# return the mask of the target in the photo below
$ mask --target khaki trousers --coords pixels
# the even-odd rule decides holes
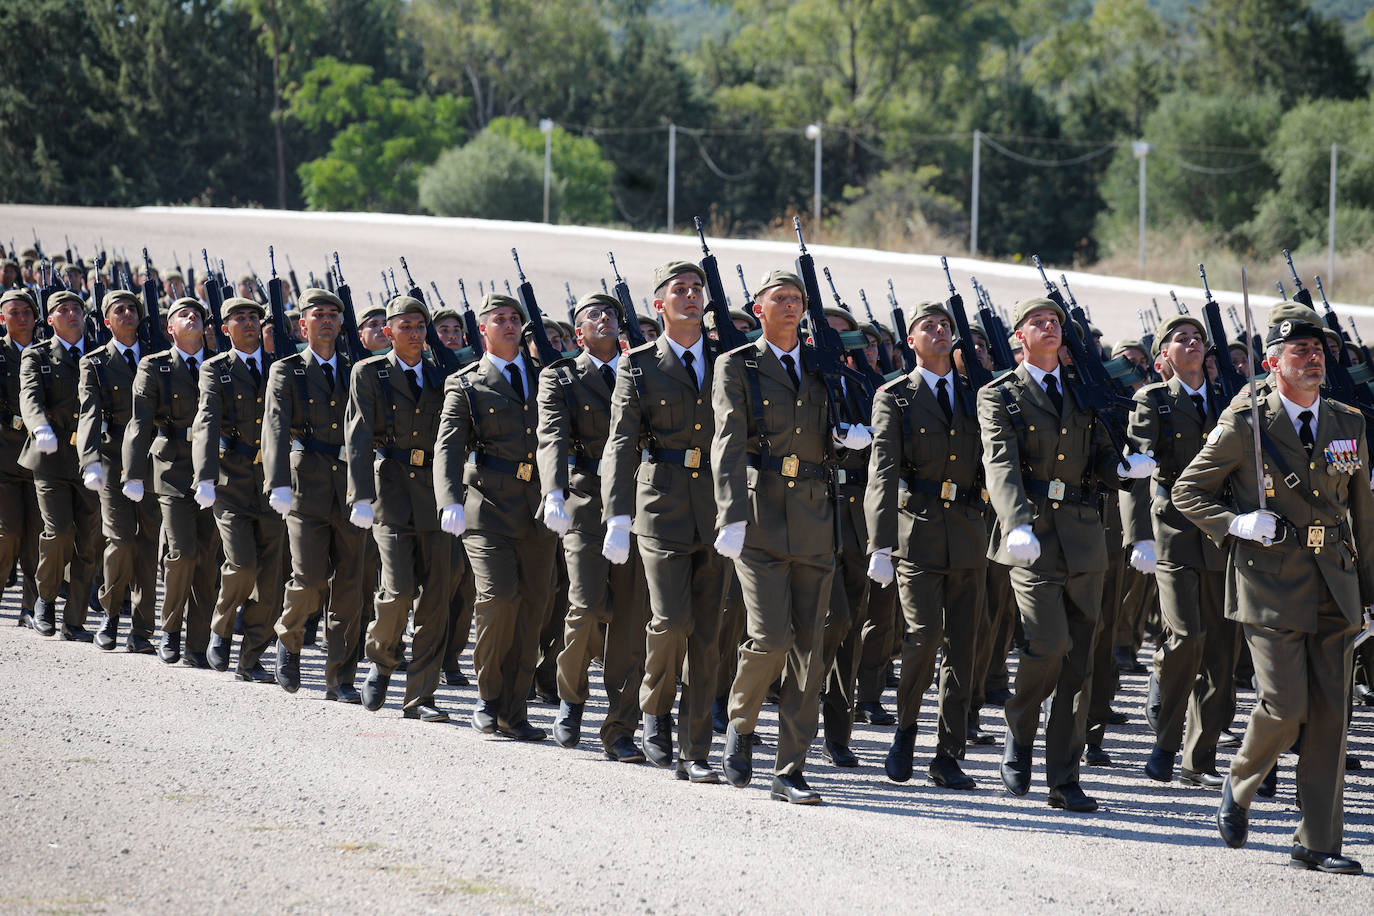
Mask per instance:
[[[403,710],[432,704],[439,683],[447,636],[449,581],[452,553],[447,534],[440,531],[417,531],[376,524],[371,527],[382,563],[375,603],[375,618],[367,630],[366,655],[382,674],[390,675],[401,662],[400,641],[412,612],[414,628],[403,703]]]
[[[203,652],[207,649],[216,590],[220,542],[218,529],[211,511],[201,509],[190,496],[159,496],[166,547],[164,562],[164,594],[162,612],[162,630],[167,633],[181,633],[185,619],[185,651]]]
[[[101,534],[98,497],[79,482],[53,478],[34,477],[34,485],[42,525],[36,574],[39,597],[52,604],[57,599],[65,578],[67,589],[62,622],[64,627],[81,627],[85,624]]]
[[[325,622],[327,646],[325,681],[327,687],[354,684],[362,626],[363,595],[361,581],[365,532],[353,525],[341,514],[325,518],[302,516],[293,511],[285,519],[292,576],[285,585],[282,612],[273,629],[287,651],[298,655],[302,650],[307,620],[320,612],[328,592]]]
[[[0,477],[0,587],[7,579],[17,563],[22,571],[22,587],[21,607],[31,611],[37,596],[36,574],[39,554],[39,535],[43,527],[32,479]]]
[[[226,642],[232,642],[238,614],[242,608],[242,638],[237,668],[242,672],[255,666],[274,637],[273,623],[281,613],[283,582],[282,565],[285,525],[275,511],[248,512],[217,503],[212,509],[224,553],[220,577],[220,589],[211,624],[211,630]]]

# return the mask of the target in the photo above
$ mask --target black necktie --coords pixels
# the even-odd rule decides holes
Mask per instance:
[[[694,389],[700,391],[700,383],[698,380],[695,368],[695,359],[694,354],[690,351],[684,351],[683,356],[683,362],[692,381]]]
[[[1205,420],[1207,417],[1206,402],[1201,394],[1192,394],[1190,397],[1196,408],[1200,416]]]
[[[328,363],[321,363],[320,367],[325,377],[327,385],[331,393],[334,391],[336,385],[333,366]]]
[[[609,365],[602,365],[599,370],[601,376],[608,389],[613,392],[615,389],[615,376],[613,371]]]
[[[124,357],[132,373],[136,374],[137,370],[137,361],[131,348],[124,351]]]
[[[79,362],[82,354],[79,345],[71,345],[68,349],[69,354],[74,362]]]
[[[419,382],[417,369],[406,369],[405,374],[407,377],[413,397],[418,403],[421,393],[421,387]]]
[[[193,375],[198,371],[198,360],[193,357],[188,357],[185,361],[188,368]]]
[[[946,378],[940,378],[937,383],[937,400],[947,422],[952,422],[952,406],[948,389],[948,383]]]
[[[1064,403],[1062,394],[1060,391],[1057,379],[1052,374],[1048,374],[1044,377],[1045,391],[1054,406],[1057,413],[1062,414],[1063,407]]]
[[[247,365],[255,387],[261,387],[262,377],[255,358],[249,357],[247,360]]]
[[[795,360],[793,356],[789,354],[785,354],[780,357],[782,363],[785,368],[792,383],[794,390],[799,390],[800,386],[800,380],[797,372]]]
[[[519,399],[523,402],[526,398],[525,386],[519,366],[512,362],[507,365],[506,370],[509,376],[511,384],[515,391]]]
[[[1299,413],[1298,417],[1301,422],[1301,426],[1299,430],[1299,437],[1309,457],[1311,456],[1315,445],[1315,441],[1314,432],[1311,424],[1315,414],[1310,410],[1304,410]]]

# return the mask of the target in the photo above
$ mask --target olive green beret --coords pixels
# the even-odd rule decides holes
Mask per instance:
[[[47,300],[47,307],[50,312],[65,302],[73,302],[80,306],[84,309],[84,301],[77,293],[67,290],[60,290],[51,294]]]
[[[989,343],[989,338],[980,325],[971,322],[970,327],[970,333],[982,338],[986,345]]]
[[[1061,325],[1065,323],[1067,319],[1063,309],[1053,300],[1043,296],[1030,298],[1017,303],[1013,310],[1013,328],[1017,329],[1032,312],[1043,309],[1053,310],[1057,315]]]
[[[498,308],[507,307],[515,309],[520,316],[522,320],[529,320],[517,299],[504,294],[492,292],[487,294],[478,310],[478,316],[481,317]]]
[[[1298,302],[1285,301],[1270,309],[1268,316],[1268,322],[1271,326],[1276,325],[1286,320],[1298,320],[1322,327],[1324,323],[1315,310]]]
[[[1093,337],[1100,338],[1104,337],[1103,331],[1099,328],[1089,323],[1089,328]]]
[[[1324,332],[1327,339],[1339,345],[1343,345],[1344,341],[1336,331],[1329,327],[1325,327]]]
[[[656,292],[672,279],[682,273],[694,273],[704,285],[706,281],[704,271],[698,264],[688,261],[676,260],[662,264],[655,268],[653,276],[653,287]]]
[[[443,307],[433,313],[432,320],[436,325],[446,320],[460,320],[460,315],[456,309],[449,307]]]
[[[221,314],[226,320],[234,310],[246,309],[253,310],[262,318],[266,316],[266,311],[263,305],[255,300],[242,297],[231,297],[223,302],[221,306]]]
[[[308,287],[302,291],[298,299],[299,311],[303,313],[313,307],[327,305],[331,305],[343,312],[343,303],[337,295],[325,289],[314,287]],[[369,312],[380,312],[384,313],[385,309],[381,306],[369,307]]]
[[[204,304],[194,297],[183,297],[174,301],[168,310],[165,317],[168,321],[178,312],[186,308],[191,308],[198,312],[203,322],[208,321],[208,315]],[[236,301],[232,299],[225,302],[226,307],[229,302]]]
[[[13,259],[7,257],[0,259],[0,268],[7,267],[12,267],[18,270],[20,265]]]
[[[6,302],[18,300],[24,302],[29,305],[34,314],[35,318],[39,317],[39,311],[38,306],[33,296],[27,289],[17,288],[6,290],[0,297],[0,305]]]
[[[161,278],[165,281],[169,281],[174,279],[178,281],[184,282],[184,277],[180,271],[175,269],[161,275]]]
[[[1122,355],[1128,349],[1134,349],[1139,350],[1142,354],[1146,353],[1145,349],[1139,340],[1131,339],[1123,339],[1116,342],[1110,352],[1110,357],[1114,359]]]
[[[737,320],[743,320],[748,324],[751,329],[758,329],[759,323],[756,317],[745,310],[739,309],[733,309],[728,312],[731,318]]]
[[[575,333],[571,324],[559,320],[547,321],[548,324],[556,325],[560,330],[565,338],[571,340],[575,340]]]
[[[804,302],[806,297],[803,281],[795,273],[781,269],[769,271],[764,276],[753,294],[755,301],[767,290],[782,285],[792,285],[802,292]]]
[[[954,326],[954,318],[944,303],[933,300],[924,300],[917,303],[913,308],[912,315],[908,323],[908,335],[914,329],[920,319],[932,315],[944,317],[950,324],[952,330]]]
[[[240,276],[237,282],[239,284],[246,284],[252,287],[256,286],[254,276],[246,274]]]
[[[1231,341],[1228,346],[1228,351],[1237,350],[1248,354],[1249,349],[1245,343],[1241,341]]]
[[[832,317],[841,319],[848,324],[848,330],[852,331],[856,331],[860,329],[859,323],[851,313],[838,306],[825,306],[822,313],[828,318]]]
[[[584,309],[592,307],[612,308],[619,319],[623,319],[619,300],[613,296],[598,292],[593,292],[583,296],[578,300],[573,309],[573,317],[575,322],[579,313]]]
[[[1204,346],[1208,345],[1209,341],[1205,325],[1200,318],[1191,315],[1175,314],[1165,319],[1156,331],[1152,355],[1157,357],[1161,354],[1163,345],[1179,326],[1185,324],[1190,324],[1197,328],[1201,335]]]
[[[428,322],[430,318],[429,310],[423,302],[413,297],[406,295],[399,295],[389,301],[386,307],[386,317],[388,321],[394,318],[409,314],[419,314]]]
[[[381,317],[385,318],[386,310],[386,305],[379,303],[370,304],[357,316],[357,320],[360,325],[374,317]]]
[[[143,302],[140,297],[136,295],[131,291],[122,289],[113,289],[106,293],[101,304],[101,313],[106,314],[118,301],[130,301],[136,305],[141,318],[144,314]]]

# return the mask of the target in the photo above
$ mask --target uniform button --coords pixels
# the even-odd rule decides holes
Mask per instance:
[[[957,455],[952,454],[948,457],[950,461],[954,461],[957,460]]]
[[[796,434],[801,434],[803,430],[799,427],[794,429]]]
[[[796,401],[796,406],[803,406],[803,402],[800,399]]]
[[[175,399],[179,398],[179,395],[175,393],[173,393],[172,398]]]
[[[1319,554],[1321,550],[1321,547],[1317,547],[1313,549],[1314,553],[1315,554]]]
[[[1320,496],[1320,494],[1318,490],[1315,489],[1312,491],[1314,496]]]
[[[331,465],[331,470],[335,471],[339,470],[337,464],[333,464],[335,465]]]
[[[1062,454],[1058,454],[1057,456],[1057,460],[1061,461],[1065,460],[1065,456]]]
[[[1315,470],[1316,466],[1315,463],[1310,462],[1309,465],[1309,469]]]
[[[533,430],[532,429],[527,427],[526,430],[526,434],[532,434]]]
[[[694,424],[694,430],[700,430],[701,428],[701,424],[697,423],[698,424]]]
[[[1035,426],[1031,425],[1027,427],[1029,431],[1034,432],[1035,430]]]
[[[769,401],[768,399],[764,399],[763,402],[763,406],[768,406],[770,402]]]
[[[242,400],[242,395],[236,395],[236,397],[238,400]]]
[[[413,479],[414,477],[415,479],[415,472],[409,472],[409,477]]]
[[[666,406],[666,400],[661,399],[660,401],[660,405],[662,406]]]
[[[919,431],[922,435],[926,433],[926,429],[924,428],[920,428]]]
[[[1247,560],[1247,565],[1253,567],[1253,560]]]
[[[1175,435],[1176,439],[1181,439],[1181,433],[1177,433],[1176,431]]]
[[[950,428],[949,433],[950,437],[955,435],[955,430]]]
[[[1066,435],[1069,433],[1068,432],[1067,428],[1061,428],[1061,435]]]
[[[694,470],[691,474],[692,479],[698,479],[699,477],[699,472],[695,471]]]
[[[791,488],[795,488],[795,481],[788,481],[787,487]]]
[[[1056,502],[1051,504],[1052,508],[1058,510],[1056,509],[1060,508],[1060,504]]]
[[[531,458],[533,457],[533,453],[531,452],[527,452],[527,458]]]
[[[338,427],[339,426],[335,423],[330,425],[332,429],[337,429]]]
[[[697,405],[701,405],[703,400],[699,398],[695,400]]]
[[[943,507],[947,509],[951,507],[949,502],[943,502]]]
[[[336,402],[332,400],[329,402],[329,406],[333,407],[336,406]],[[313,398],[311,402],[312,404],[313,402]]]
[[[589,405],[584,405],[584,411],[589,411],[590,409]]]
[[[262,402],[262,398],[260,397],[256,399],[257,403],[261,404]]]
[[[493,413],[495,412],[494,408],[489,408],[489,413]]]
[[[850,503],[854,503],[856,498],[852,496],[848,498]]]

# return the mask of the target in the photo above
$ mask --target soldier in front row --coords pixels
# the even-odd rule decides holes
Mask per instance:
[[[21,572],[22,590],[18,625],[32,627],[32,612],[37,595],[35,575],[38,561],[38,539],[42,524],[34,491],[32,473],[18,462],[27,437],[21,412],[19,376],[22,352],[33,344],[35,326],[39,313],[33,295],[25,289],[7,289],[0,298],[0,321],[6,332],[0,343],[0,583],[5,582],[17,566]]]
[[[1315,310],[1293,309],[1267,332],[1265,365],[1273,381],[1258,399],[1256,415],[1244,393],[1233,402],[1172,489],[1175,503],[1184,516],[1219,544],[1231,536],[1226,616],[1239,623],[1254,664],[1257,696],[1242,742],[1225,780],[1217,820],[1222,839],[1234,848],[1247,842],[1250,802],[1279,755],[1300,741],[1296,779],[1302,817],[1293,838],[1290,865],[1331,873],[1360,874],[1360,863],[1342,854],[1344,771],[1354,636],[1359,632],[1362,608],[1374,601],[1374,511],[1364,417],[1356,410],[1319,395],[1325,372],[1324,334]],[[1261,435],[1258,456],[1253,441],[1256,424]]]

